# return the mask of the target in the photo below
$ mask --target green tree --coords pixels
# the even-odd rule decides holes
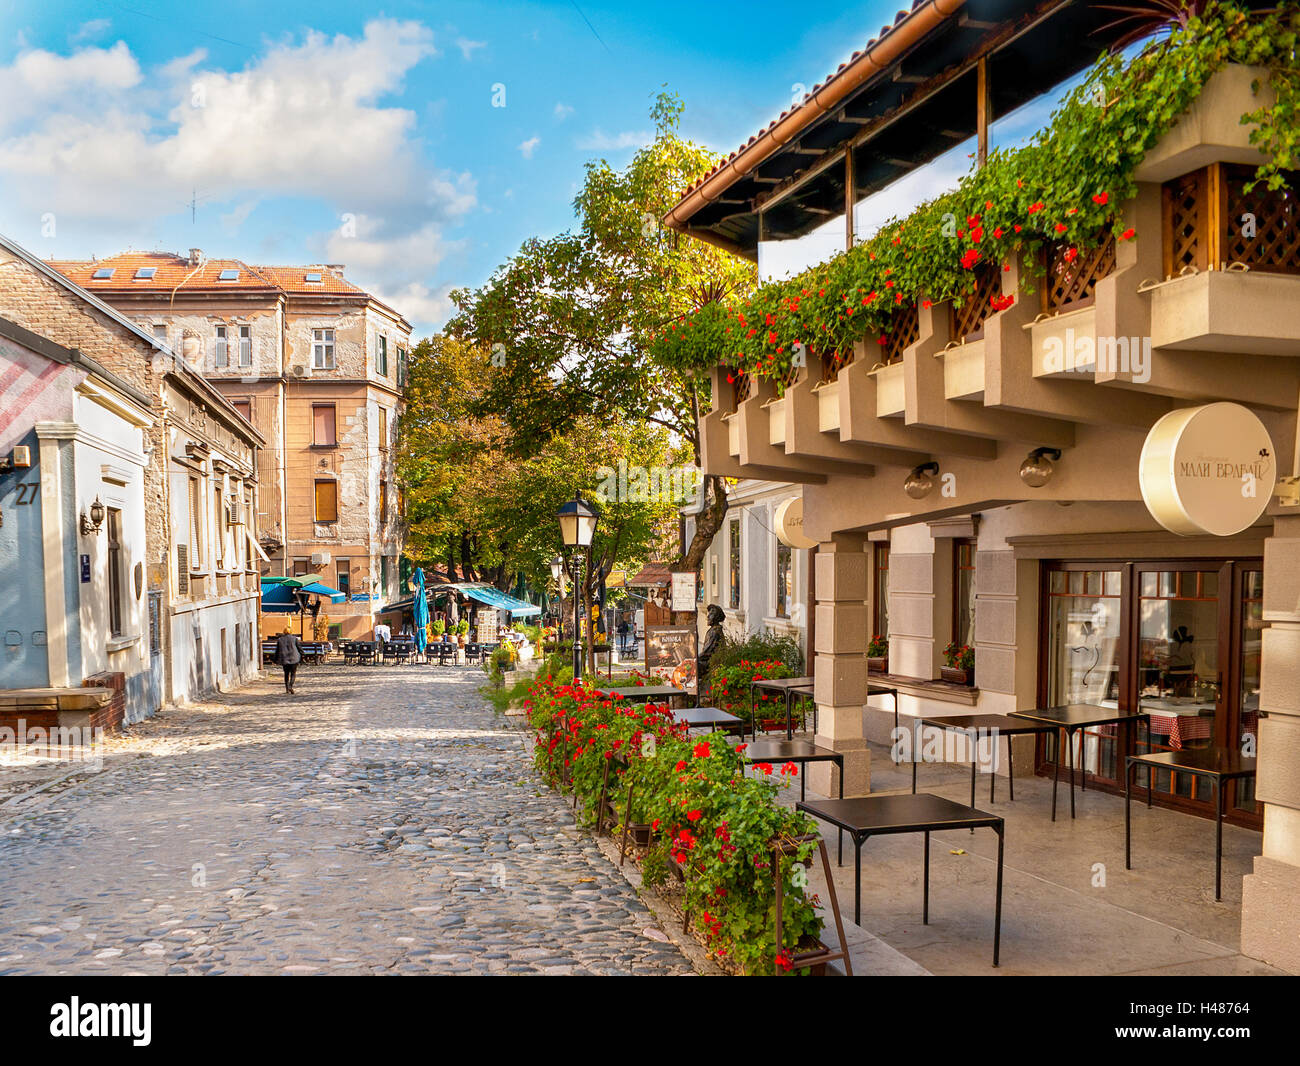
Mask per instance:
[[[712,246],[663,228],[660,218],[717,160],[711,152],[680,137],[681,103],[677,96],[661,92],[651,111],[657,134],[621,171],[602,160],[589,163],[575,205],[577,228],[554,237],[530,239],[479,290],[454,293],[458,311],[448,331],[492,352],[490,372],[475,403],[480,415],[500,418],[511,433],[504,446],[516,454],[531,456],[546,449],[553,434],[564,434],[585,418],[599,425],[639,420],[668,430],[698,466],[701,458],[697,416],[708,399],[708,381],[700,372],[656,362],[651,356],[654,336],[703,305],[752,290],[756,280],[754,266]],[[725,514],[727,503],[722,478],[707,476],[702,484],[703,504],[692,540],[677,563],[684,569],[697,569]]]

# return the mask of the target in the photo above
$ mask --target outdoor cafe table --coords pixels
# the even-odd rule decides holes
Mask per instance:
[[[750,692],[751,730],[753,738],[757,740],[757,716],[755,710],[755,690],[767,691],[784,696],[787,740],[793,738],[791,707],[791,690],[811,685],[814,679],[811,675],[802,677],[758,680],[752,683]]]
[[[971,805],[974,807],[978,760],[978,739],[982,736],[993,736],[995,745],[999,737],[1052,732],[1056,726],[1016,718],[1006,715],[985,713],[937,717],[922,717],[914,737],[914,749],[921,727],[928,726],[948,731],[961,732],[967,734],[971,758]],[[912,793],[916,794],[918,751],[912,750]],[[1012,759],[1008,757],[1008,769],[1010,800],[1014,802],[1014,782]],[[996,772],[990,774],[990,803],[994,803]]]
[[[1135,768],[1145,766],[1147,770],[1147,807],[1152,805],[1152,775],[1158,769],[1204,777],[1210,781],[1215,795],[1216,828],[1215,843],[1215,902],[1221,901],[1222,830],[1224,809],[1224,781],[1246,779],[1256,777],[1256,758],[1242,755],[1236,748],[1213,746],[1203,748],[1147,753],[1127,757],[1125,777],[1125,845],[1126,869],[1131,869],[1131,790]]]
[[[687,695],[684,689],[671,685],[656,685],[652,686],[632,686],[624,688],[592,688],[595,694],[606,697],[620,696],[627,701],[656,702],[669,702]]]
[[[672,718],[679,723],[685,724],[688,728],[711,727],[744,737],[743,719],[714,707],[689,707],[671,711]]]
[[[930,836],[932,832],[985,827],[992,828],[998,836],[997,880],[996,884],[993,965],[999,964],[1004,848],[1004,819],[932,794],[863,796],[849,799],[800,800],[795,808],[850,833],[855,849],[855,924],[860,924],[861,846],[871,836],[921,832],[924,836],[923,924],[928,924],[929,900]]]
[[[1070,783],[1071,817],[1075,817],[1073,742],[1074,734],[1080,730],[1094,726],[1142,721],[1147,722],[1147,712],[1140,710],[1124,710],[1088,704],[1069,704],[1060,706],[1022,711],[1010,712],[1013,717],[1040,722],[1053,726],[1065,734],[1071,774]],[[1058,745],[1053,783],[1052,821],[1055,821],[1060,763],[1060,754]],[[1082,791],[1086,791],[1086,765],[1081,780]]]

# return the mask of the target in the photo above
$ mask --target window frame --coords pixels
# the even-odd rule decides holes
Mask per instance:
[[[108,596],[109,604],[109,625],[110,637],[121,638],[124,632],[124,607],[122,573],[122,533],[121,529],[122,511],[116,508],[108,508],[106,519]]]
[[[228,327],[223,324],[219,324],[215,327],[215,339],[213,357],[213,364],[215,369],[225,369],[229,367],[229,346]]]
[[[332,370],[337,368],[335,344],[335,330],[327,327],[312,329],[312,366],[314,370]]]
[[[792,605],[795,598],[794,563],[793,549],[775,537],[776,543],[776,550],[774,554],[775,595],[773,601],[774,617],[785,620],[790,620]],[[782,579],[782,562],[783,556],[786,561],[784,569],[785,576],[784,589]]]
[[[314,523],[319,524],[336,524],[339,520],[338,482],[333,478],[314,478],[313,505]],[[332,517],[322,517],[321,510],[321,487],[329,485],[332,496]]]
[[[238,365],[242,368],[253,367],[253,351],[251,325],[238,325]]]
[[[337,404],[333,402],[313,402],[311,406],[312,416],[312,448],[330,448],[337,447]],[[329,410],[330,414],[330,439],[327,441],[319,439],[317,416],[317,411]]]

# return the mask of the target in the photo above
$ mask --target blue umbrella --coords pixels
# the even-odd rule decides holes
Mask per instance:
[[[415,632],[415,643],[418,654],[424,655],[427,644],[427,624],[429,620],[429,614],[425,591],[425,581],[422,568],[416,567],[413,576],[414,595],[412,604],[413,618],[413,625]]]

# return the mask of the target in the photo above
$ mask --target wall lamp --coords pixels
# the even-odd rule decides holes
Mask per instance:
[[[97,534],[101,530],[105,516],[105,509],[98,495],[90,509],[90,514],[88,518],[84,506],[81,512],[80,519],[80,531],[82,535],[87,536]]]
[[[934,486],[933,476],[939,473],[939,463],[931,461],[914,467],[907,477],[903,487],[908,496],[914,499],[922,499],[932,491]]]
[[[1019,474],[1022,481],[1030,488],[1042,488],[1053,475],[1055,470],[1054,462],[1061,460],[1061,449],[1046,447],[1040,447],[1031,451],[1020,467]]]

